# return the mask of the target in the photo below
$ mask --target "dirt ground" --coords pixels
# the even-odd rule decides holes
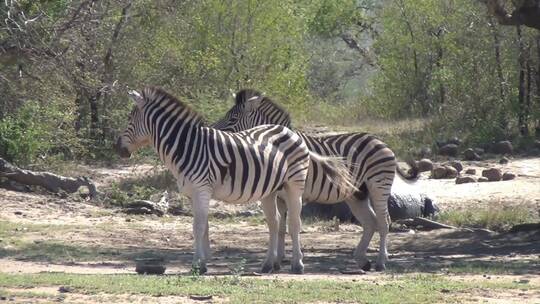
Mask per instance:
[[[188,273],[192,255],[191,217],[182,216],[130,216],[112,209],[51,195],[16,192],[0,189],[0,220],[24,227],[21,236],[29,245],[22,250],[0,243],[0,273],[35,273],[47,271],[78,273],[133,273],[135,258],[149,256],[159,256],[167,259],[167,273]],[[390,261],[387,266],[393,272],[447,273],[449,267],[471,267],[477,270],[448,276],[458,280],[495,280],[509,276],[518,280],[526,280],[540,284],[540,233],[536,232],[511,234],[469,229],[452,229],[427,232],[415,231],[391,234],[389,243]],[[464,168],[475,167],[479,173],[484,167],[499,167],[517,174],[517,178],[512,181],[456,185],[453,180],[432,180],[424,176],[414,185],[397,182],[395,187],[408,187],[413,191],[423,191],[434,197],[442,210],[478,208],[484,206],[496,208],[508,206],[525,205],[533,212],[540,212],[540,158],[514,159],[507,165],[499,165],[496,161],[465,163]],[[337,228],[326,223],[310,223],[304,225],[302,237],[306,275],[300,276],[288,275],[287,260],[281,273],[263,278],[302,279],[330,278],[337,280],[384,280],[385,275],[373,272],[366,275],[341,275],[340,270],[357,268],[351,254],[361,235],[362,228],[353,224],[342,224]],[[264,256],[267,240],[267,229],[261,219],[248,217],[211,221],[210,234],[213,257],[209,264],[210,275],[230,275],[232,266],[242,264],[245,272],[257,272]],[[110,168],[84,168],[85,172],[89,172],[100,187],[136,175],[143,176],[154,169],[151,165]],[[493,295],[486,291],[477,295],[478,299],[498,303],[516,300],[521,302],[540,303],[540,293],[531,292],[518,295],[513,293]],[[481,268],[495,268],[504,270],[504,275],[482,275]],[[44,253],[48,251],[59,252],[60,259],[53,259]],[[376,237],[370,250],[370,257],[376,258]],[[213,210],[219,210],[224,205],[215,201],[212,205]],[[125,299],[117,299],[120,303],[133,301],[126,295]],[[85,302],[83,294],[80,299],[74,302]],[[58,247],[51,248],[51,243]]]

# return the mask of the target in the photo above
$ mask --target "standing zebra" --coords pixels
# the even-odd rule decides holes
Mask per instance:
[[[360,190],[352,194],[343,190],[328,181],[317,165],[310,167],[303,198],[307,201],[331,204],[345,201],[353,214],[361,223],[364,231],[361,239],[355,250],[354,255],[359,266],[366,271],[372,267],[366,255],[367,249],[375,231],[378,230],[380,235],[379,252],[375,269],[379,271],[383,271],[388,257],[387,248],[387,236],[389,228],[388,200],[396,171],[406,180],[416,180],[418,173],[414,163],[409,164],[412,168],[410,174],[403,173],[398,166],[393,152],[381,141],[375,137],[366,133],[354,133],[316,137],[310,136],[299,131],[295,131],[306,143],[309,149],[322,155],[339,155],[345,158],[347,162],[356,188]],[[237,93],[235,99],[235,105],[227,112],[225,117],[212,126],[218,129],[235,132],[265,124],[278,124],[291,128],[291,122],[289,114],[281,107],[257,91],[246,89]],[[278,259],[283,258],[284,252],[285,222],[280,223]],[[280,212],[284,210],[284,206],[278,206]]]
[[[150,144],[177,180],[180,191],[191,198],[194,216],[193,226],[194,242],[194,253],[193,265],[202,273],[206,272],[206,262],[209,256],[208,221],[208,212],[209,200],[213,198],[232,203],[243,203],[261,200],[263,209],[270,231],[268,252],[262,267],[262,272],[269,272],[280,267],[277,256],[279,215],[276,211],[276,194],[278,190],[285,195],[287,207],[290,213],[289,224],[293,247],[293,256],[291,268],[292,273],[303,273],[303,266],[299,234],[301,227],[300,213],[302,204],[302,195],[305,185],[310,158],[324,165],[329,174],[344,182],[348,182],[346,169],[333,166],[339,163],[333,159],[319,156],[309,151],[301,137],[283,126],[259,126],[236,134],[232,134],[205,127],[201,116],[171,95],[159,88],[147,87],[142,91],[142,95],[134,91],[129,93],[136,104],[131,112],[128,126],[118,139],[116,149],[121,157],[128,157],[139,148]]]

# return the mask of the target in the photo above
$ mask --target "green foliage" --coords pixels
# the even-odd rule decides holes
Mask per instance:
[[[307,22],[308,27],[312,34],[331,37],[342,33],[351,27],[351,24],[360,23],[364,17],[361,10],[358,9],[358,5],[359,1],[353,0],[324,0],[320,1],[317,1],[315,5],[313,17]]]
[[[59,104],[53,104],[49,106],[44,106],[37,102],[33,101],[27,101],[15,112],[3,118],[0,122],[0,156],[5,157],[8,161],[12,161],[18,164],[27,164],[35,161],[39,159],[42,161],[47,159],[51,155],[56,155],[60,154],[65,158],[71,158],[78,151],[83,150],[70,128],[69,123],[71,119],[69,112],[64,109],[61,110]]]
[[[495,20],[488,17],[483,3],[467,1],[419,1],[402,0],[387,3],[379,12],[383,30],[374,45],[380,70],[372,80],[372,99],[366,99],[365,105],[374,113],[382,117],[427,116],[434,118],[432,128],[441,135],[460,134],[473,142],[484,142],[505,138],[517,132],[516,121],[519,111],[517,104],[517,89],[518,80],[519,68],[518,62],[519,52],[516,43],[515,28],[496,25]],[[523,28],[523,38],[531,48],[537,32]],[[499,47],[500,59],[496,57],[496,47]],[[531,115],[537,115],[538,110],[532,109]],[[531,92],[533,100],[536,93]]]

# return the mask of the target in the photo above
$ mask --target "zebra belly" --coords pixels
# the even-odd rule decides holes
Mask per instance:
[[[262,193],[258,190],[250,195],[245,195],[245,192],[240,190],[237,186],[233,190],[233,186],[230,181],[230,178],[226,178],[224,183],[215,185],[212,197],[213,199],[222,201],[227,203],[240,204],[244,204],[254,202],[259,200],[271,194],[271,192],[267,193]]]

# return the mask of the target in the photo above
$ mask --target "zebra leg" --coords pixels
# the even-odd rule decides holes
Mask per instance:
[[[375,214],[369,203],[367,198],[362,200],[354,199],[353,198],[346,201],[352,213],[359,222],[363,228],[363,231],[361,239],[354,251],[354,256],[358,266],[365,271],[369,271],[371,268],[371,263],[367,257],[367,249],[375,231],[377,223]]]
[[[204,238],[206,258],[207,260],[211,258],[211,251],[209,237],[209,224],[207,220],[206,227]]]
[[[371,201],[376,215],[377,223],[377,229],[379,232],[380,239],[379,250],[379,254],[376,262],[375,271],[382,271],[386,269],[385,264],[388,258],[387,245],[387,237],[389,230],[389,226],[390,222],[388,208],[388,199],[390,195],[392,181],[391,179],[388,186],[388,180],[384,179],[377,182],[368,183],[368,189]]]
[[[297,188],[293,188],[289,186],[287,188],[286,186],[287,198],[288,224],[292,242],[292,249],[291,272],[297,274],[304,274],[304,266],[302,261],[303,257],[301,249],[300,239],[301,223],[302,195],[302,190]]]
[[[276,210],[276,194],[272,194],[267,197],[261,200],[263,210],[269,230],[269,240],[268,249],[267,253],[266,258],[262,265],[261,270],[262,273],[270,273],[274,270],[274,266],[277,260],[277,255],[279,220],[279,215]]]
[[[192,206],[194,218],[193,223],[194,247],[194,256],[192,264],[192,269],[198,270],[200,275],[207,272],[206,261],[208,256],[207,249],[209,248],[208,237],[208,214],[209,202],[211,195],[208,191],[201,191],[194,194],[192,198]]]
[[[280,216],[279,226],[278,241],[278,246],[277,261],[273,268],[280,269],[281,263],[284,259],[285,255],[285,240],[287,220],[287,207],[285,202],[282,198],[278,197],[277,200],[277,205]]]

